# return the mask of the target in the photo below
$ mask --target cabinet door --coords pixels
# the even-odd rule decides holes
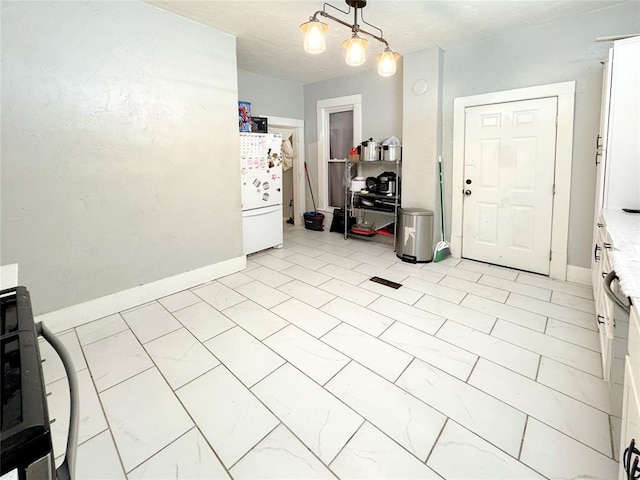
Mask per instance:
[[[637,187],[640,180],[640,165],[638,161],[638,130],[640,126],[640,116],[638,106],[640,102],[640,63],[638,59],[640,55],[640,36],[614,42],[609,113],[606,151],[605,188],[605,207],[611,209],[623,208],[640,204],[640,191]]]
[[[601,288],[596,301],[596,313],[597,317],[601,351],[603,380],[610,381],[611,366],[613,359],[613,329],[608,325],[613,323],[612,310],[608,302],[610,302]]]
[[[609,58],[605,66],[603,74],[600,125],[599,132],[595,143],[596,151],[595,155],[596,177],[595,219],[597,224],[600,211],[604,205],[604,199],[605,183],[607,160],[607,144],[609,128],[609,112],[610,106],[611,88],[613,49],[609,50]]]
[[[628,452],[626,462],[624,452],[629,447],[632,440],[635,440],[636,448],[640,449],[640,393],[638,389],[640,378],[640,320],[637,308],[633,306],[629,322],[629,340],[628,344],[629,354],[626,358],[625,363],[625,372],[622,417],[620,445],[621,456],[620,461],[619,476],[620,480],[627,480],[627,473],[625,469],[625,463],[629,463],[629,457]],[[633,457],[636,455],[631,455],[631,465],[633,465]]]

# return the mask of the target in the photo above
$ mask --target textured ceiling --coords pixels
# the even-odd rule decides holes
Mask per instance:
[[[329,26],[327,37],[327,48],[324,53],[317,55],[306,54],[302,47],[303,36],[298,27],[316,11],[322,9],[323,2],[310,0],[152,0],[147,3],[237,36],[238,67],[243,70],[301,83],[308,83],[346,75],[375,67],[375,54],[382,52],[382,44],[374,40],[369,43],[367,62],[362,67],[350,67],[345,64],[342,42],[350,36],[350,29],[330,20],[324,20]],[[522,29],[618,4],[625,1],[581,0],[549,1],[533,0],[485,1],[481,0],[368,0],[363,19],[382,29],[385,37],[394,51],[405,54],[437,45],[448,46],[477,40],[517,29]],[[354,17],[329,8],[327,12],[351,24]],[[348,8],[343,0],[335,0],[331,4],[344,10]]]

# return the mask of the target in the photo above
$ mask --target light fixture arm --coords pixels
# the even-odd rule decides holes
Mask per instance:
[[[376,35],[360,28],[357,24],[352,25],[340,19],[335,17],[328,13],[324,9],[316,12],[314,14],[311,18],[312,20],[317,21],[318,14],[323,17],[328,18],[350,29],[355,33],[361,33],[366,35],[380,42],[385,44],[386,47],[390,47],[389,46],[388,42],[381,36]],[[363,18],[363,22],[367,24],[380,31],[381,35],[383,34],[382,30],[364,21]],[[325,6],[329,6],[344,13],[348,13],[336,8],[329,4],[325,4]]]

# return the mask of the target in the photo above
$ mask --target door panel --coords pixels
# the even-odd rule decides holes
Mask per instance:
[[[479,230],[478,241],[486,245],[496,246],[498,241],[498,234],[497,230],[498,222],[498,207],[496,204],[488,203],[478,203],[478,216]]]
[[[463,221],[463,257],[545,274],[549,273],[555,158],[557,97],[467,108],[465,122],[465,171]]]

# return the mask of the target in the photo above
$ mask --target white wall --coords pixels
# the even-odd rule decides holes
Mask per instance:
[[[439,191],[433,186],[438,184],[437,167],[437,160],[442,148],[442,89],[443,51],[437,47],[405,55],[403,73],[403,141],[405,145],[403,149],[403,177],[402,206],[406,208],[424,208],[436,212],[439,207]],[[436,239],[441,235],[434,232]],[[434,215],[434,220],[440,217]]]
[[[242,255],[240,195],[238,179],[237,90],[235,38],[140,2],[2,2],[2,99],[1,264],[20,263],[20,283],[30,288],[35,315],[55,310]]]
[[[602,61],[606,60],[609,43],[595,43],[595,37],[639,32],[640,2],[632,1],[613,7],[527,29],[522,29],[471,44],[450,46],[443,45],[444,55],[438,62],[434,56],[435,48],[409,54],[403,57],[406,64],[402,75],[396,74],[388,85],[372,71],[304,86],[308,164],[315,180],[316,176],[317,150],[316,127],[316,101],[320,99],[361,93],[363,97],[363,138],[379,138],[392,134],[403,138],[404,206],[434,209],[434,237],[439,238],[438,183],[434,153],[439,150],[436,130],[442,128],[442,151],[444,166],[446,232],[450,233],[451,211],[451,181],[453,133],[453,99],[458,97],[538,85],[576,80],[576,94],[568,260],[570,265],[589,267],[595,184],[594,146],[598,128],[602,77]],[[442,80],[442,124],[438,125],[435,90],[430,91],[421,99],[411,95],[410,88],[419,76],[427,77],[430,88]],[[416,129],[406,122],[425,123],[425,137],[415,136]],[[424,165],[415,162],[422,148],[426,155]],[[426,142],[427,135],[434,143]],[[423,110],[415,111],[418,104]]]
[[[252,113],[256,115],[267,114],[280,117],[302,119],[304,114],[303,99],[303,88],[302,84],[283,80],[238,69],[238,96],[240,100],[251,102]]]
[[[400,58],[397,68],[397,73],[391,77],[382,77],[378,75],[374,64],[370,70],[352,75],[316,83],[304,84],[304,108],[306,157],[315,197],[318,198],[317,171],[318,146],[317,141],[317,100],[360,94],[362,99],[362,138],[367,139],[371,137],[377,141],[392,136],[402,139],[402,62]],[[307,188],[307,209],[311,210],[312,202]]]
[[[445,184],[451,186],[453,118],[453,99],[458,97],[566,81],[576,80],[576,94],[568,259],[568,264],[588,268],[590,264],[591,236],[595,195],[595,140],[598,132],[602,78],[602,61],[606,60],[609,43],[595,43],[596,37],[631,33],[638,33],[638,20],[640,16],[640,2],[630,2],[622,5],[524,30],[520,30],[469,45],[449,48],[445,45],[444,76],[444,154]],[[449,225],[451,220],[451,188],[448,187],[446,204],[447,218]]]

